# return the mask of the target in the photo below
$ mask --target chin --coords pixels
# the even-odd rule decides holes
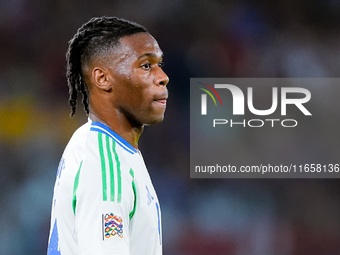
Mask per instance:
[[[144,125],[149,126],[158,124],[162,122],[164,118],[164,114],[162,114],[162,115],[152,119],[150,119],[144,122]]]

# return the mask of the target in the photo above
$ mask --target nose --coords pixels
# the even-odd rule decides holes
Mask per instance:
[[[159,67],[159,71],[156,77],[156,84],[162,86],[166,86],[168,84],[169,80],[169,78],[163,70]]]

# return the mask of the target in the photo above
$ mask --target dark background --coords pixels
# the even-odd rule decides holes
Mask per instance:
[[[340,63],[340,2],[335,0],[304,0],[254,1],[182,0],[164,1],[148,0],[144,1],[122,0],[118,1],[100,0],[96,1],[82,0],[0,0],[0,255],[35,255],[46,254],[53,186],[59,160],[65,146],[75,129],[87,120],[80,106],[74,119],[69,119],[68,92],[65,76],[65,55],[69,41],[80,26],[94,16],[118,16],[138,22],[145,26],[158,41],[165,55],[164,69],[170,78],[169,88],[170,94],[165,122],[154,127],[147,127],[140,141],[140,146],[162,205],[164,254],[189,255],[211,254],[264,255],[314,255],[340,254],[340,181],[336,179],[278,179],[239,179],[189,179],[189,91],[190,77],[339,77]],[[327,135],[330,140],[339,139],[337,130]],[[249,139],[249,146],[256,146],[256,140]],[[338,148],[328,147],[324,153]],[[309,144],[303,146],[318,146]]]

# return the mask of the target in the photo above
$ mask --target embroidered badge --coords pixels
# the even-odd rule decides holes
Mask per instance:
[[[121,217],[117,216],[112,213],[108,213],[110,214],[103,214],[103,229],[104,239],[106,239],[110,238],[114,236],[118,236],[119,238],[123,238],[123,221]]]

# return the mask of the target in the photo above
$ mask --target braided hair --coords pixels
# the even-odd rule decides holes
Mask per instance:
[[[71,107],[71,112],[70,116],[73,117],[75,113],[77,105],[77,99],[78,93],[82,94],[82,101],[86,114],[89,115],[89,97],[87,85],[85,84],[84,77],[82,72],[88,65],[93,58],[94,57],[106,53],[119,44],[119,39],[123,37],[147,31],[144,27],[136,23],[115,17],[102,17],[98,18],[96,16],[81,26],[69,43],[69,47],[66,55],[67,65],[67,71],[66,75],[69,89],[69,103]]]

